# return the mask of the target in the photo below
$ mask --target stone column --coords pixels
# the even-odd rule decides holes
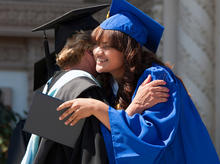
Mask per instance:
[[[188,90],[191,95],[194,102],[214,142],[214,138],[214,99],[214,52],[213,47],[214,13],[214,1],[212,0],[209,1],[205,0],[179,0],[178,10],[177,39],[177,60],[176,64],[177,68],[177,73],[183,80]]]
[[[216,149],[220,157],[220,84],[219,86],[220,82],[220,2],[219,0],[215,0],[215,45],[215,62],[216,60],[215,67],[215,141]]]
[[[176,69],[175,63],[176,65],[177,47],[177,25],[178,9],[177,11],[178,2],[175,0],[164,0],[164,6],[163,4],[164,9],[163,16],[163,20],[165,28],[163,37],[164,41],[163,55],[162,56],[163,62],[168,63],[169,63],[172,65],[174,65],[173,71],[175,72],[175,67]]]

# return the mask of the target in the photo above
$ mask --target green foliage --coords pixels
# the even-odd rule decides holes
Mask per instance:
[[[8,149],[10,139],[12,132],[12,125],[16,122],[16,118],[14,113],[13,112],[10,108],[5,106],[0,102],[0,163],[2,164],[6,162]]]

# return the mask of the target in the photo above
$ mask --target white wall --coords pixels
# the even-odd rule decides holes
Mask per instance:
[[[27,73],[23,72],[7,71],[0,71],[0,88],[3,87],[11,88],[12,92],[12,109],[16,112],[20,114],[22,116],[24,116],[23,110],[27,111],[27,106],[28,84]]]

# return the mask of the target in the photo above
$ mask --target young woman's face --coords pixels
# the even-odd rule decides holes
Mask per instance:
[[[107,35],[103,34],[100,44],[95,46],[93,52],[96,63],[96,71],[100,73],[107,72],[111,73],[115,79],[119,79],[123,76],[124,70],[123,59],[124,61],[124,56],[121,52],[116,49],[111,47],[109,41],[109,39]]]

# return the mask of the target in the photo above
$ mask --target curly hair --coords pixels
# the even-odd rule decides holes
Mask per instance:
[[[137,41],[126,34],[119,31],[109,30],[103,30],[99,25],[92,33],[92,39],[98,43],[101,41],[103,34],[108,35],[110,46],[118,50],[124,54],[124,65],[125,71],[123,77],[119,82],[119,88],[115,105],[117,104],[117,107],[121,109],[126,109],[131,102],[133,93],[134,93],[137,83],[139,78],[146,68],[152,67],[152,63],[156,63],[161,65],[165,65],[156,57],[157,56],[148,50],[144,50],[143,48]],[[111,85],[112,79],[111,81],[112,76],[110,76],[110,75],[106,73],[102,75],[102,78],[100,78],[103,82],[103,86],[107,91],[108,89],[112,84]]]
[[[72,37],[68,38],[66,43],[64,47],[61,51],[56,57],[56,62],[58,66],[62,69],[66,68],[64,67],[72,66],[79,63],[84,55],[84,52],[87,51],[87,50],[92,52],[93,44],[92,42],[90,33],[87,33],[83,31],[81,31],[72,35]]]

